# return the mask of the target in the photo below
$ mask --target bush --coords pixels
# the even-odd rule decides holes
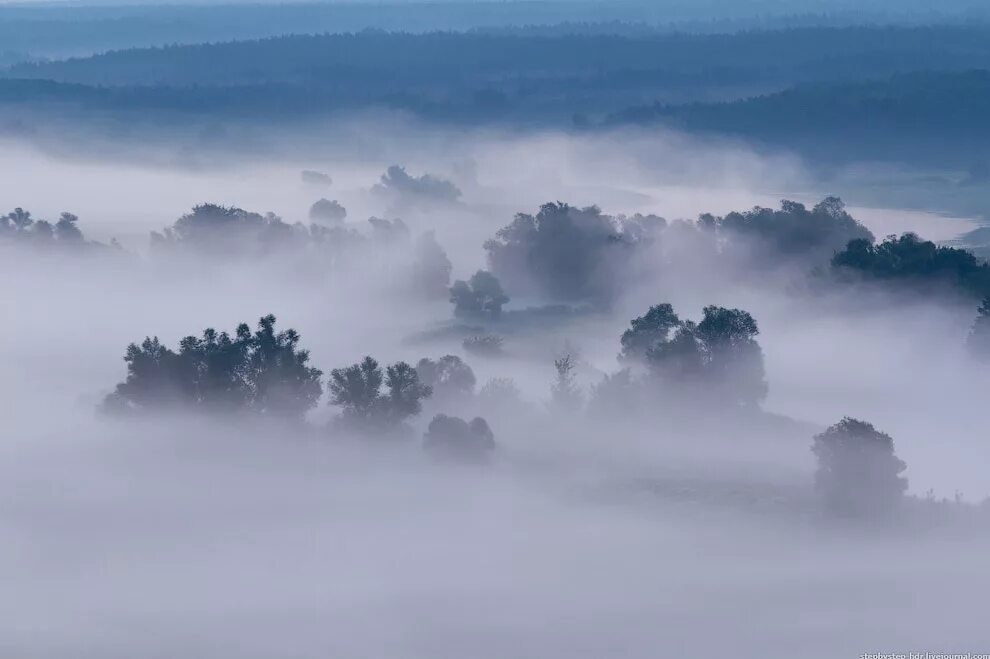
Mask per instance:
[[[461,418],[439,414],[432,419],[424,438],[424,448],[432,454],[441,458],[474,463],[487,461],[496,447],[493,434],[485,420],[477,416],[469,423]]]

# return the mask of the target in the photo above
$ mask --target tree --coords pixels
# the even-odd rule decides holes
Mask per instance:
[[[620,339],[621,347],[620,360],[643,360],[650,350],[667,341],[671,332],[681,326],[681,321],[674,311],[671,304],[666,303],[652,306],[644,316],[632,319],[630,328],[623,333]]]
[[[906,464],[895,455],[891,436],[877,430],[869,423],[845,416],[841,421],[814,437],[812,450],[819,464],[815,475],[815,485],[829,510],[835,514],[856,516],[863,515],[873,516],[888,513],[899,503],[907,487],[907,480],[900,475],[906,468]]]
[[[308,212],[309,218],[314,221],[333,223],[338,223],[343,221],[347,215],[347,211],[338,201],[322,198],[313,203]]]
[[[260,319],[258,328],[250,340],[245,378],[252,391],[251,404],[256,411],[282,417],[300,417],[317,403],[322,393],[320,381],[322,371],[308,366],[309,351],[297,349],[300,337],[294,329],[276,332],[274,315],[270,314]]]
[[[696,334],[702,345],[708,379],[717,383],[722,390],[738,403],[745,406],[755,406],[766,397],[767,391],[762,351],[755,339],[759,332],[756,322],[748,312],[716,306],[706,306],[703,311],[703,319],[697,326]]]
[[[684,321],[674,332],[670,339],[656,344],[647,353],[647,363],[653,376],[676,384],[696,384],[704,377],[706,364],[704,350],[697,333],[697,325],[690,321]]]
[[[977,317],[973,324],[967,339],[967,345],[972,354],[978,358],[984,360],[990,360],[990,297],[985,297],[977,311]]]
[[[63,212],[55,226],[55,236],[60,242],[69,243],[79,243],[83,242],[83,235],[77,225],[79,217],[69,212]]]
[[[340,419],[347,427],[363,432],[389,432],[400,428],[406,419],[419,413],[422,407],[421,401],[432,394],[431,388],[420,381],[415,369],[405,362],[399,362],[387,367],[384,372],[378,362],[369,356],[359,363],[332,371],[328,385],[331,397],[330,404],[342,408]]]
[[[424,357],[417,363],[416,370],[420,380],[432,389],[433,395],[436,399],[448,401],[467,398],[473,394],[476,381],[475,375],[471,367],[459,357],[454,355],[445,355],[435,361]]]
[[[565,412],[572,412],[581,408],[583,401],[581,393],[575,382],[575,375],[576,361],[571,354],[566,354],[554,360],[554,365],[556,373],[555,379],[551,387],[552,402],[554,407]]]
[[[31,216],[31,213],[19,207],[17,207],[6,216],[14,228],[15,231],[20,232],[25,231],[32,225],[34,221]]]
[[[418,415],[422,408],[422,400],[432,395],[432,388],[420,382],[416,370],[406,362],[399,362],[387,367],[385,383],[387,391],[387,404],[386,408],[390,422],[394,425],[401,423],[405,418]]]
[[[432,419],[424,436],[424,448],[432,454],[440,458],[474,463],[487,461],[496,447],[493,434],[488,424],[483,418],[477,417],[469,422],[457,417],[438,414]]]
[[[456,281],[450,290],[450,300],[455,306],[454,312],[456,317],[471,318],[496,318],[501,314],[502,306],[508,302],[509,298],[504,292],[499,281],[492,273],[480,269],[466,282],[462,280]]]
[[[367,355],[362,362],[345,368],[331,370],[328,388],[331,398],[331,404],[342,408],[342,418],[358,425],[369,424],[377,412],[377,405],[381,396],[380,389],[384,379],[384,374],[377,361]]]

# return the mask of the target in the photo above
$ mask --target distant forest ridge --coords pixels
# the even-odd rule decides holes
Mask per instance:
[[[425,34],[370,32],[351,34],[297,35],[256,40],[120,50],[90,57],[13,65],[6,73],[6,77],[35,78],[95,85],[239,85],[277,82],[312,85],[386,85],[392,88],[413,84],[503,86],[528,80],[533,84],[560,83],[647,87],[658,84],[791,84],[829,80],[872,79],[919,70],[962,70],[990,67],[990,26],[803,28],[718,34],[570,34],[566,35],[434,32]]]
[[[373,32],[345,35],[293,36],[241,42],[124,50],[90,57],[14,66],[0,80],[0,134],[40,134],[51,121],[82,126],[93,115],[117,124],[249,121],[290,123],[305,118],[380,109],[405,111],[423,120],[444,123],[595,128],[634,125],[664,125],[696,132],[721,133],[832,157],[902,158],[956,156],[967,161],[990,147],[990,27],[970,26],[894,27],[890,26],[753,31],[730,34],[571,35],[555,36],[439,32],[423,34]]]
[[[937,4],[920,0],[749,0],[722,2],[715,0],[573,0],[527,1],[321,2],[157,4],[124,3],[115,5],[53,4],[0,5],[0,64],[26,58],[45,58],[84,55],[107,50],[156,45],[251,39],[289,34],[342,33],[373,29],[409,32],[530,29],[553,30],[562,25],[568,31],[621,32],[640,31],[725,32],[754,29],[823,25],[965,23],[990,20],[990,8],[978,0],[943,0]]]

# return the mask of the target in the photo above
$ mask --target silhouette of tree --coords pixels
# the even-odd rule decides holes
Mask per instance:
[[[889,513],[901,499],[907,487],[907,480],[899,475],[906,469],[906,464],[895,456],[892,437],[877,430],[867,422],[847,417],[814,437],[812,449],[818,464],[814,484],[831,512],[842,515],[878,515]]]
[[[343,221],[347,215],[347,211],[338,201],[321,198],[310,206],[308,214],[310,219],[314,221],[333,223],[338,223]]]
[[[580,391],[575,382],[575,375],[576,361],[571,354],[566,354],[554,360],[554,366],[556,373],[555,379],[551,387],[552,403],[556,409],[566,412],[572,412],[580,409],[583,403],[583,398]]]
[[[78,227],[78,216],[67,212],[63,212],[55,226],[54,232],[59,242],[66,243],[79,243],[83,242],[84,238],[82,233]]]
[[[706,306],[703,311],[703,320],[697,325],[696,334],[702,345],[708,379],[716,382],[721,389],[740,404],[748,406],[755,406],[766,397],[767,391],[762,351],[755,339],[759,332],[756,322],[749,313],[738,309],[730,309],[714,306]]]
[[[432,394],[431,387],[420,382],[416,370],[404,361],[388,366],[384,372],[376,360],[366,356],[363,361],[349,367],[332,370],[328,386],[331,396],[330,404],[343,408],[339,419],[349,428],[363,432],[389,432],[400,428],[406,419],[419,413],[422,407],[421,401]]]
[[[504,292],[498,279],[491,273],[480,269],[466,282],[462,280],[455,281],[450,290],[450,301],[455,305],[454,312],[455,316],[463,318],[496,318],[501,314],[502,306],[508,302],[509,298]]]
[[[31,216],[31,213],[19,207],[7,214],[7,218],[17,232],[25,231],[32,225],[34,221]]]
[[[344,368],[331,370],[328,388],[331,398],[331,404],[342,408],[342,418],[357,425],[369,425],[377,413],[381,386],[384,381],[384,374],[377,361],[367,355],[361,363]]]
[[[470,397],[474,392],[476,380],[473,370],[460,357],[453,355],[445,355],[434,361],[424,357],[417,363],[416,370],[420,380],[432,389],[434,398],[440,401],[454,401]]]
[[[308,366],[309,352],[298,348],[300,336],[294,329],[275,332],[275,315],[268,315],[260,319],[258,328],[250,339],[247,363],[246,380],[252,391],[251,404],[257,412],[286,417],[300,417],[317,403],[322,393],[320,381],[322,371]]]
[[[682,323],[669,303],[651,306],[646,314],[631,321],[631,327],[623,333],[620,340],[621,348],[620,360],[639,360],[644,359],[650,350],[667,341],[670,333],[680,327]]]
[[[424,449],[439,458],[474,463],[487,461],[496,447],[493,433],[485,420],[477,416],[470,423],[457,417],[438,414],[432,419],[424,436]]]

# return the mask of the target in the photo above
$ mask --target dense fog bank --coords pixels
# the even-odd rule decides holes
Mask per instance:
[[[544,134],[472,131],[378,135],[351,127],[354,133],[324,156],[223,159],[213,152],[188,165],[154,156],[141,163],[58,157],[18,146],[0,154],[7,178],[0,221],[0,395],[6,403],[0,454],[0,577],[17,596],[1,604],[0,647],[15,656],[376,656],[656,656],[661,646],[694,655],[800,653],[824,657],[896,648],[977,651],[988,640],[981,623],[988,517],[982,396],[990,376],[990,267],[967,250],[942,244],[977,226],[973,220],[844,202],[801,161],[670,133]]]

